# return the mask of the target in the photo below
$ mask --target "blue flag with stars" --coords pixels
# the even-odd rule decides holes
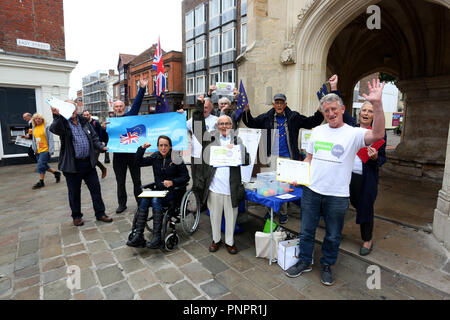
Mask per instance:
[[[155,113],[163,113],[170,112],[170,107],[167,100],[165,91],[161,93],[161,97],[156,94],[156,86],[152,94],[156,97],[156,102]]]
[[[245,90],[242,80],[240,82],[239,93],[236,105],[235,118],[236,121],[240,116],[244,110],[245,107],[248,103],[248,99]]]

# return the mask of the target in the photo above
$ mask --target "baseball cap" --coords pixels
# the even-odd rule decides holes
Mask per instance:
[[[274,97],[274,101],[279,100],[281,100],[286,101],[287,99],[285,95],[280,93],[276,94]]]

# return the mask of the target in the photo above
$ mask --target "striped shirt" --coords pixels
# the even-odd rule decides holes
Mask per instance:
[[[74,148],[75,154],[75,158],[77,159],[81,159],[89,157],[89,151],[90,151],[88,138],[83,129],[80,123],[78,121],[78,125],[75,125],[71,119],[68,121],[72,132],[72,140]]]

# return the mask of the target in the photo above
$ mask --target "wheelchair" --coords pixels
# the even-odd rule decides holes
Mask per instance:
[[[191,189],[187,190],[187,185],[176,187],[171,190],[174,194],[174,199],[170,201],[168,205],[163,205],[163,222],[162,226],[161,237],[163,240],[165,250],[170,251],[174,250],[178,245],[180,239],[178,235],[176,225],[180,224],[182,232],[186,235],[191,235],[196,231],[199,223],[201,208],[199,199]],[[132,229],[128,239],[131,240],[134,236],[136,228],[136,222],[137,216],[135,211],[133,220]],[[142,186],[142,189],[156,190],[156,183],[151,183]],[[153,214],[148,216],[145,228],[150,232],[152,232],[152,228],[150,228],[149,223],[153,218]]]

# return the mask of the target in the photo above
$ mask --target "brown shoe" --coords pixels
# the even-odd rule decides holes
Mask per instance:
[[[76,226],[80,226],[84,225],[84,222],[82,218],[77,218],[73,219],[73,224]]]
[[[96,221],[102,221],[108,223],[112,222],[114,220],[106,215],[104,215],[100,217],[95,218],[98,220]]]
[[[107,173],[107,168],[105,167],[101,170],[102,172],[101,178],[104,179],[106,177]]]
[[[236,254],[238,251],[236,246],[234,245],[230,246],[226,244],[227,251],[231,254]]]
[[[220,244],[221,246],[222,241],[220,241],[217,243],[216,244],[213,240],[211,244],[209,247],[209,252],[216,252],[219,248]]]

